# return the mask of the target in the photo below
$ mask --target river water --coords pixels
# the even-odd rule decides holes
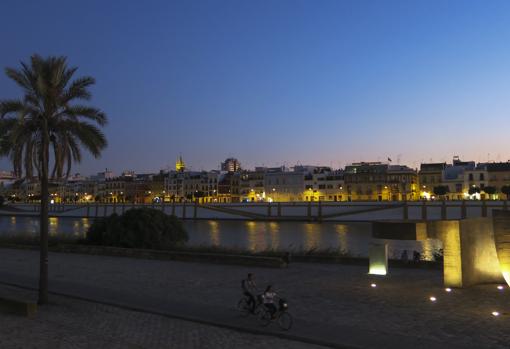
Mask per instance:
[[[341,251],[352,256],[367,257],[370,242],[388,242],[390,257],[399,257],[403,250],[408,250],[408,254],[412,257],[412,251],[419,251],[425,260],[432,260],[434,252],[442,248],[441,242],[437,240],[416,241],[382,240],[371,238],[371,223],[341,223],[325,222],[321,223],[291,222],[234,221],[220,220],[183,221],[189,236],[188,246],[210,246],[241,249],[253,251],[276,250],[306,251],[313,249],[327,249]],[[38,217],[14,217],[0,216],[0,235],[34,235],[38,233],[39,227]],[[71,235],[77,237],[84,237],[88,228],[94,220],[86,218],[62,218],[50,217],[50,235]]]

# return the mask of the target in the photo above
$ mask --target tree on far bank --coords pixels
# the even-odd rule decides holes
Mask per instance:
[[[506,195],[506,199],[509,200],[510,196],[510,185],[505,185],[501,187],[501,192]]]
[[[449,191],[449,190],[448,186],[444,185],[440,185],[433,188],[433,191],[436,196],[444,197]]]
[[[98,158],[101,152],[107,145],[107,140],[98,126],[104,126],[107,122],[106,115],[98,109],[75,102],[90,99],[89,87],[96,82],[92,77],[83,77],[72,80],[77,68],[68,66],[66,57],[51,57],[44,58],[38,55],[32,55],[29,62],[21,62],[20,69],[6,68],[4,73],[21,88],[24,97],[20,98],[0,101],[0,156],[8,156],[13,165],[15,175],[19,178],[24,177],[29,180],[37,179],[40,183],[41,192],[40,227],[40,270],[38,304],[48,303],[48,249],[49,169],[52,164],[52,179],[60,179],[70,174],[72,162],[81,162],[83,148]]]
[[[497,188],[493,186],[487,186],[483,188],[483,191],[490,196],[488,197],[491,198],[492,198],[495,193],[496,195],[497,189]]]

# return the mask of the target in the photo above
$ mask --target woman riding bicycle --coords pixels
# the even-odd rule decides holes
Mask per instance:
[[[273,290],[271,285],[268,285],[263,295],[263,299],[264,305],[269,311],[273,319],[277,311],[277,308],[275,304],[274,305],[274,300],[277,295]]]

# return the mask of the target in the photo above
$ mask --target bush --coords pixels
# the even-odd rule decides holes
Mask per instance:
[[[86,241],[91,244],[98,245],[123,247],[132,248],[158,249],[168,249],[178,245],[182,244],[188,240],[188,236],[183,226],[181,221],[174,216],[167,215],[159,210],[147,208],[131,209],[127,211],[122,215],[113,214],[108,217],[95,220],[87,232]]]

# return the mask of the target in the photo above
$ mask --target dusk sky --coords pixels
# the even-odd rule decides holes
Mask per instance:
[[[70,64],[79,67],[77,76],[90,75],[97,79],[91,103],[107,112],[109,123],[105,130],[110,144],[98,161],[87,155],[74,171],[89,175],[108,167],[119,173],[124,170],[155,171],[173,165],[179,153],[193,169],[216,169],[226,157],[235,156],[246,167],[304,164],[342,167],[353,161],[384,161],[389,157],[416,168],[421,161],[450,161],[453,155],[460,155],[462,159],[480,161],[510,159],[510,5],[510,1],[361,1],[290,0],[224,1],[17,1],[3,0],[0,6],[0,67],[17,67],[32,54],[68,56]],[[0,77],[0,99],[21,97],[21,90],[2,73]],[[4,158],[0,163],[1,169],[11,169]]]

